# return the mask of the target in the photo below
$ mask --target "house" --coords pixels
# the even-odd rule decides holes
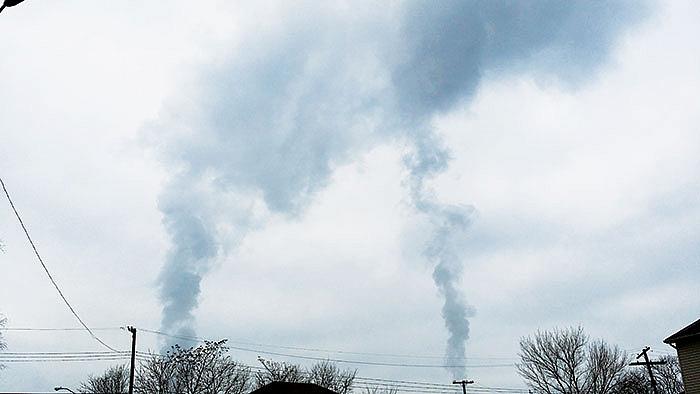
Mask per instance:
[[[251,392],[250,394],[338,394],[333,391],[312,383],[301,383],[279,382],[273,382]]]
[[[686,394],[700,394],[700,318],[698,320],[665,339],[664,342],[675,348],[677,352]]]

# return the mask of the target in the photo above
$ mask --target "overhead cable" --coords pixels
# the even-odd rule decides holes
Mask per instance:
[[[378,362],[362,360],[351,360],[332,358],[309,356],[277,352],[227,345],[228,348],[241,351],[262,354],[311,360],[320,361],[328,361],[348,364],[398,367],[427,368],[489,368],[514,367],[514,364],[480,364],[458,365],[430,364],[414,364],[404,363]],[[191,341],[198,342],[204,341],[203,338],[170,334],[159,331],[140,328],[138,330],[164,336]]]
[[[232,339],[228,339],[228,343],[232,343],[260,347],[268,347],[292,350],[298,350],[311,352],[330,353],[370,356],[401,358],[432,359],[465,360],[475,360],[479,359],[486,360],[515,360],[514,358],[508,357],[448,357],[433,355],[397,354],[373,352],[362,352],[305,347],[284,345],[268,344],[237,340]],[[151,330],[143,328],[138,328],[139,330],[155,334],[162,335],[194,342],[200,342],[204,340],[203,338],[191,336],[177,335],[170,334],[155,330]]]
[[[94,333],[77,313],[71,304],[70,304],[51,274],[39,253],[34,242],[31,237],[21,217],[18,212],[2,179],[0,177],[0,182],[7,199],[25,234],[37,258],[46,274],[58,293],[60,297],[69,309],[70,311],[82,326],[95,340],[108,349],[115,352],[117,350],[107,344]]]

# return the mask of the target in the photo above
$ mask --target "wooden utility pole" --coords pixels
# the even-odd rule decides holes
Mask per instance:
[[[136,328],[132,326],[128,326],[127,328],[130,333],[131,331],[132,337],[132,341],[131,364],[130,369],[129,390],[129,394],[133,394],[134,373],[135,369],[135,362],[136,340]]]
[[[454,382],[453,380],[453,384],[459,384],[461,385],[463,390],[463,394],[466,394],[466,386],[470,384],[472,384],[475,382],[472,380],[463,380],[459,381],[455,380]]]
[[[653,393],[658,394],[657,384],[653,374],[652,365],[662,365],[666,363],[665,361],[650,361],[647,353],[651,347],[647,346],[642,349],[641,353],[636,356],[637,361],[639,358],[644,357],[645,362],[633,362],[628,365],[633,366],[646,366],[649,374]]]

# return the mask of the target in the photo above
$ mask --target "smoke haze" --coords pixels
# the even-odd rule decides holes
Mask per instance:
[[[443,300],[442,314],[449,338],[446,347],[447,365],[464,363],[472,308],[465,302],[460,283],[468,256],[463,244],[474,209],[467,205],[449,205],[436,201],[429,182],[448,168],[450,154],[431,125],[432,118],[470,100],[485,75],[527,73],[557,79],[573,86],[585,81],[599,67],[623,29],[640,16],[640,3],[573,1],[444,1],[405,3],[390,9],[356,15],[330,6],[302,7],[275,32],[256,33],[230,54],[224,63],[201,68],[196,88],[182,93],[185,104],[165,109],[156,127],[162,140],[162,158],[174,172],[163,192],[159,204],[172,245],[160,276],[160,297],[163,305],[162,330],[192,336],[202,279],[223,253],[234,253],[237,242],[256,226],[264,224],[266,213],[283,214],[291,220],[302,214],[317,192],[323,188],[336,168],[379,144],[402,144],[408,147],[405,157],[407,194],[416,211],[430,220],[431,228],[424,254],[434,267],[433,280]],[[466,372],[461,368],[449,369],[456,378]]]

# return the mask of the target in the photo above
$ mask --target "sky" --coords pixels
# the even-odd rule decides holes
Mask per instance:
[[[392,364],[428,364],[432,367],[344,364],[366,377],[446,382],[463,375],[486,387],[525,387],[515,370],[519,339],[542,329],[580,325],[594,338],[602,338],[632,353],[649,344],[658,356],[674,352],[661,340],[700,317],[700,267],[695,239],[700,230],[699,165],[700,78],[699,7],[695,2],[512,2],[446,1],[436,5],[425,2],[254,2],[98,2],[83,0],[48,2],[28,1],[0,13],[0,174],[50,271],[77,312],[102,340],[122,350],[130,346],[130,336],[118,327],[128,325],[180,335],[230,339],[232,357],[252,365],[258,356],[308,365],[309,360],[263,352]],[[9,328],[80,328],[38,264],[7,202],[0,210],[0,308]],[[74,387],[88,374],[105,370],[109,361],[11,364],[0,372],[0,391],[49,390],[58,385]],[[2,331],[10,352],[104,351],[85,331]],[[139,331],[138,349],[160,351],[174,339]],[[467,368],[440,368],[446,355],[459,360]],[[314,352],[280,346],[327,349]]]

